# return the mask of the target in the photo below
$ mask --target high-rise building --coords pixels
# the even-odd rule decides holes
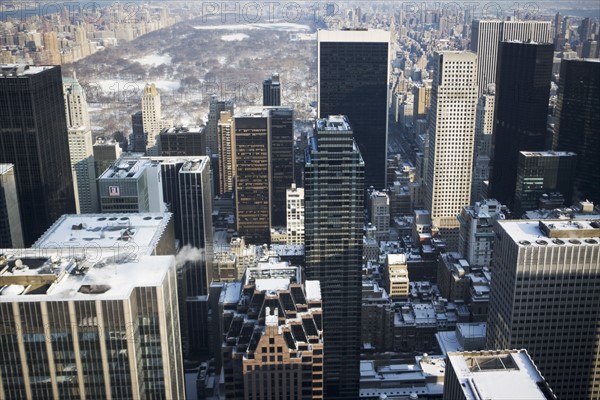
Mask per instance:
[[[405,254],[386,254],[385,270],[386,282],[390,297],[394,300],[404,299],[408,298],[410,288],[407,262]]]
[[[263,81],[263,106],[281,106],[281,87],[280,78],[278,73],[273,73],[271,78],[267,79]]]
[[[92,133],[88,126],[81,126],[69,128],[68,135],[71,168],[75,193],[76,213],[93,213],[98,212],[99,208],[94,158],[93,156]]]
[[[0,333],[3,349],[0,355],[0,366],[3,370],[0,388],[3,397],[14,399],[84,398],[125,399],[159,398],[184,399],[184,378],[179,329],[175,257],[141,255],[137,261],[112,262],[110,256],[94,261],[84,258],[64,257],[48,249],[41,258],[39,251],[10,250],[0,258],[0,319],[2,326]]]
[[[211,351],[208,330],[208,303],[207,298],[209,287],[213,279],[213,238],[212,215],[212,195],[210,161],[209,157],[204,157],[186,161],[179,170],[179,215],[181,227],[181,243],[183,247],[177,257],[185,262],[181,267],[180,312],[185,313],[182,318],[182,341],[184,341],[185,359],[195,359],[208,356]]]
[[[495,221],[505,219],[505,208],[496,199],[486,199],[476,203],[472,206],[465,207],[457,217],[460,225],[459,232],[459,243],[458,250],[466,259],[471,266],[484,266],[489,267],[491,263],[494,237],[493,227]]]
[[[317,34],[318,48],[318,118],[326,118],[330,115],[346,115],[352,127],[356,143],[365,163],[365,188],[372,186],[376,189],[382,189],[386,187],[388,128],[390,32],[378,30],[353,30],[331,31],[319,30]]]
[[[413,119],[415,124],[419,119],[425,119],[429,108],[431,103],[431,93],[432,81],[428,79],[417,85],[413,87],[413,93],[414,97],[413,106]]]
[[[81,127],[86,127],[91,130],[91,124],[88,109],[87,101],[84,90],[75,77],[62,77],[65,109],[66,119],[68,128]]]
[[[201,261],[195,270],[191,272],[187,280],[187,296],[207,295],[212,276],[213,242],[212,211],[212,196],[210,172],[210,159],[206,157],[200,157],[197,159],[189,160],[184,163],[179,171],[180,206],[179,206],[182,231],[181,245],[197,248],[204,252]]]
[[[234,140],[235,146],[233,153],[235,170],[234,174],[236,227],[239,235],[244,236],[249,242],[257,244],[268,243],[270,239],[272,182],[270,124],[269,112],[263,112],[262,108],[234,118]]]
[[[272,211],[271,214],[271,226],[284,226],[286,222],[286,191],[294,181],[294,152],[293,117],[294,113],[292,108],[270,108],[266,109],[269,114],[270,120],[270,142],[271,174],[272,197],[271,202]]]
[[[512,210],[518,216],[525,212],[539,209],[539,198],[546,193],[561,193],[569,205],[571,202],[577,158],[577,154],[570,152],[556,152],[552,151],[536,152],[529,152],[521,151],[519,155],[515,193],[514,206]]]
[[[100,212],[104,213],[127,212],[163,212],[165,208],[161,183],[161,170],[158,162],[152,162],[148,160],[120,158],[98,178],[98,188],[100,207]]]
[[[63,97],[61,68],[57,66],[53,67],[33,67],[21,65],[1,65],[0,70],[0,163],[13,163],[15,173],[23,233],[24,245],[29,246],[62,214],[75,212],[74,192],[70,167],[68,138]]]
[[[498,221],[495,227],[496,240],[494,246],[493,271],[487,327],[487,348],[492,349],[526,348],[541,372],[559,398],[582,399],[599,398],[600,390],[596,384],[600,379],[600,358],[598,350],[599,335],[597,326],[600,315],[598,288],[600,284],[600,225],[597,220],[577,219],[578,220]]]
[[[141,104],[142,110],[142,116],[143,132],[147,139],[146,150],[147,154],[152,155],[158,155],[158,150],[156,146],[161,127],[161,119],[162,119],[160,95],[156,88],[156,86],[153,82],[152,84],[146,84],[143,91]]]
[[[431,112],[429,116],[429,147],[425,203],[427,209],[431,211],[432,223],[438,228],[445,239],[449,248],[455,251],[458,244],[458,222],[456,218],[464,206],[469,205],[471,197],[471,186],[475,133],[475,120],[477,100],[477,56],[471,52],[443,52],[435,54]]]
[[[479,97],[476,112],[474,160],[471,195],[471,204],[483,200],[487,195],[487,187],[489,184],[489,171],[492,154],[492,137],[494,122],[495,89],[490,88],[490,90]]]
[[[520,41],[526,43],[552,43],[552,30],[551,21],[513,21],[491,20],[473,20],[472,29],[470,50],[477,53],[478,59],[478,64],[477,68],[478,95],[483,94],[487,89],[489,84],[496,83],[498,53],[500,42],[507,41]]]
[[[305,168],[305,253],[307,278],[319,280],[323,299],[325,342],[325,397],[329,399],[356,399],[358,395],[359,379],[360,332],[361,310],[361,276],[364,210],[364,162],[354,139],[353,130],[346,116],[331,116],[316,121],[316,127],[307,156]]]
[[[207,155],[219,154],[218,139],[218,123],[221,118],[221,112],[225,111],[229,111],[232,116],[234,113],[234,105],[231,100],[223,101],[218,100],[217,96],[212,96],[209,105],[209,111],[206,129],[207,147],[210,149],[206,151]]]
[[[286,194],[286,209],[287,217],[286,221],[287,235],[287,244],[294,245],[304,245],[305,233],[305,227],[304,222],[305,214],[304,193],[304,189],[296,187],[296,184],[292,184],[290,189],[287,189]]]
[[[600,60],[570,60],[562,59],[561,66],[559,88],[556,109],[556,121],[553,142],[553,150],[575,152],[578,158],[574,183],[574,201],[589,200],[600,205],[600,164],[597,160],[600,149]]]
[[[233,152],[235,147],[234,142],[234,120],[230,111],[222,111],[217,125],[219,157],[219,195],[233,191],[233,186],[235,171]]]
[[[162,157],[193,156],[201,156],[206,154],[206,142],[205,127],[193,126],[178,126],[176,127],[165,128],[161,130],[158,141],[158,152]]]
[[[526,350],[499,350],[491,351],[450,352],[447,355],[444,382],[443,400],[471,400],[483,398],[496,399],[556,400],[556,397]]]
[[[287,262],[280,262],[275,256],[258,263],[257,267],[248,268],[242,282],[234,282],[211,287],[217,291],[218,306],[214,312],[218,313],[216,326],[222,328],[218,334],[224,373],[225,397],[235,399],[261,399],[265,398],[309,400],[324,399],[323,378],[323,359],[324,347],[323,340],[324,332],[321,293],[318,280],[302,280],[301,268],[289,266]]]
[[[24,247],[17,189],[15,181],[15,176],[14,169],[12,164],[0,164],[0,248],[22,248]]]
[[[496,199],[511,209],[514,205],[514,199],[519,151],[546,151],[547,120],[553,57],[553,46],[549,44],[539,44],[516,42],[502,42],[499,48],[497,74],[493,139],[493,155],[489,197]]]

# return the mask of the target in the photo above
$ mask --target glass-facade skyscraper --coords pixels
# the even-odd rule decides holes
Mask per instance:
[[[600,164],[598,160],[600,152],[600,60],[566,60],[562,59],[561,66],[559,88],[556,110],[556,121],[553,148],[559,151],[568,151],[575,152],[578,156],[574,185],[574,201],[589,199],[596,204],[600,204]]]
[[[358,399],[359,380],[361,303],[364,208],[364,162],[353,138],[353,130],[345,116],[330,116],[326,119],[319,119],[307,153],[305,169],[305,242],[306,274],[308,279],[320,281],[323,304],[325,343],[325,399]]]
[[[31,245],[61,214],[75,213],[75,200],[70,163],[61,69],[59,66],[32,67],[23,65],[0,65],[0,163],[10,163],[14,165],[15,175],[21,215],[24,242],[25,246]]]
[[[497,69],[495,111],[493,138],[494,157],[492,163],[490,198],[494,198],[511,208],[513,208],[519,151],[546,151],[547,121],[553,58],[553,44],[543,44],[516,42],[504,42],[500,44]]]
[[[372,186],[376,189],[383,189],[386,184],[388,105],[389,56],[390,32],[378,30],[357,30],[325,31],[321,30],[317,32],[318,48],[318,118],[325,118],[330,115],[346,115],[353,129],[355,141],[365,162],[365,188]]]

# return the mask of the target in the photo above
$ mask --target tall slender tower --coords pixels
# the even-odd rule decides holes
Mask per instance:
[[[232,101],[220,101],[216,95],[211,98],[209,105],[209,111],[206,129],[206,133],[207,147],[211,150],[207,150],[206,154],[210,156],[219,153],[218,142],[218,133],[217,135],[218,123],[221,116],[221,112],[225,111],[229,111],[232,116],[234,113],[234,105]]]
[[[235,147],[233,153],[235,169],[234,177],[236,226],[239,234],[246,237],[250,243],[261,244],[270,242],[271,217],[272,209],[271,203],[272,189],[272,183],[270,124],[269,114],[261,108],[236,117],[234,123],[235,128],[234,137]]]
[[[559,399],[596,399],[600,397],[600,363],[598,322],[600,318],[600,297],[598,290],[600,283],[600,224],[593,220],[579,219],[574,220],[514,221],[497,221],[494,230],[496,237],[493,254],[494,282],[491,287],[487,327],[487,348],[492,349],[503,349],[526,348]]]
[[[10,163],[14,165],[25,247],[31,245],[61,215],[75,212],[74,192],[71,175],[66,121],[63,97],[61,67],[33,67],[21,65],[0,65],[0,163]]]
[[[263,81],[263,106],[281,106],[281,86],[279,77],[279,73],[273,73],[271,78],[267,79]]]
[[[353,129],[354,137],[365,162],[365,188],[372,186],[376,189],[382,189],[386,187],[387,140],[388,128],[390,32],[379,30],[353,30],[331,31],[318,30],[317,34],[318,48],[318,118],[325,118],[330,115],[346,115]]]
[[[546,149],[547,120],[553,57],[553,46],[549,44],[537,44],[517,42],[502,42],[499,49],[497,74],[493,142],[494,154],[490,185],[490,197],[498,200],[511,209],[513,205],[516,183],[519,151],[541,151]]]
[[[75,191],[76,209],[77,213],[94,213],[99,211],[99,207],[95,167],[92,142],[92,133],[89,127],[83,126],[77,127],[69,128],[68,132],[68,136],[71,170],[72,168],[73,183]]]
[[[63,90],[67,128],[79,127],[84,126],[91,130],[91,124],[88,109],[87,101],[85,93],[83,89],[75,77],[63,77]]]
[[[487,198],[487,187],[484,187],[486,182],[489,184],[489,167],[492,155],[492,140],[495,97],[495,86],[490,84],[490,90],[479,97],[476,111],[475,134],[475,143],[473,173],[472,183],[471,204],[475,204],[477,202]]]
[[[475,119],[477,100],[477,56],[471,52],[443,52],[435,54],[431,111],[429,115],[429,131],[428,164],[426,182],[426,208],[430,210],[433,224],[438,227],[452,250],[458,247],[458,221],[456,217],[464,206],[470,205],[471,195],[471,186],[475,133]]]
[[[234,129],[234,120],[230,111],[221,111],[217,127],[218,134],[219,162],[219,194],[222,194],[233,191],[233,182],[235,169],[233,153],[235,147],[234,138],[235,140]]]
[[[12,164],[0,164],[0,248],[24,248],[23,237],[19,207],[18,195],[16,186],[14,169]]]
[[[285,226],[286,222],[286,191],[294,181],[294,159],[293,112],[293,108],[279,108],[267,108],[270,117],[271,141],[270,149],[271,153],[272,183],[272,198],[271,200],[272,208],[271,226]]]
[[[325,344],[325,399],[358,399],[360,345],[362,244],[364,217],[364,162],[353,138],[353,130],[345,116],[330,116],[326,119],[317,119],[315,132],[308,150],[305,168],[305,237],[306,273],[308,279],[319,280],[323,297]]]
[[[144,134],[147,135],[146,151],[150,155],[158,155],[156,146],[157,142],[157,136],[159,135],[161,127],[161,106],[160,95],[154,83],[145,86],[142,98],[142,117]]]
[[[596,204],[600,204],[600,164],[597,159],[600,152],[600,60],[566,60],[562,59],[561,66],[559,88],[556,112],[557,116],[556,121],[553,146],[555,150],[575,152],[578,156],[575,178],[574,200],[576,201],[588,199]]]

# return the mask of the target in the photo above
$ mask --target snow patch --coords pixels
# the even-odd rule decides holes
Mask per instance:
[[[249,36],[245,34],[241,33],[235,33],[237,34],[233,34],[225,35],[221,36],[221,40],[226,41],[241,41],[245,39],[249,38]]]
[[[145,56],[136,60],[141,64],[144,65],[158,66],[161,65],[170,65],[172,62],[172,57],[167,54],[161,55],[154,53]]]
[[[233,31],[242,30],[254,30],[259,29],[272,30],[295,31],[309,31],[310,27],[307,25],[293,23],[281,22],[275,23],[266,23],[244,24],[218,25],[214,25],[196,26],[192,27],[197,30],[235,30]]]

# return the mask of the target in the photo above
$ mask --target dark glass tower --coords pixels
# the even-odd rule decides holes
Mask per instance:
[[[263,81],[263,106],[281,106],[281,86],[278,73],[274,73],[271,78],[267,79]]]
[[[493,139],[494,154],[490,193],[491,197],[512,208],[514,203],[519,151],[539,151],[546,150],[546,139],[548,107],[553,58],[553,46],[549,44],[535,44],[516,42],[500,42],[496,80],[496,94]]]
[[[386,184],[388,92],[389,45],[390,33],[386,31],[346,30],[344,31],[318,31],[318,112],[319,118],[340,114],[346,115],[352,125],[355,139],[365,163],[365,184],[367,188],[373,186],[377,189],[383,189]]]
[[[574,201],[589,199],[596,204],[600,204],[600,164],[598,160],[600,152],[600,60],[561,60],[561,66],[559,88],[556,111],[556,121],[553,147],[555,150],[575,152],[578,156],[574,185]]]
[[[269,108],[269,112],[271,124],[271,154],[272,176],[272,213],[271,222],[272,226],[286,226],[286,190],[289,189],[294,181],[294,148],[293,125],[293,109],[289,108]]]
[[[20,65],[0,65],[0,163],[10,163],[14,166],[22,223],[24,246],[31,246],[60,215],[76,213],[68,143],[61,70],[60,66],[44,67],[32,67]]]
[[[320,281],[323,304],[325,347],[325,399],[358,399],[359,381],[360,334],[362,281],[361,276],[364,213],[364,162],[353,138],[353,132],[345,116],[331,116],[327,119],[317,120],[315,132],[308,150],[305,168],[305,248],[307,279]]]
[[[234,176],[235,206],[236,225],[239,236],[245,236],[248,242],[256,244],[270,243],[271,213],[271,169],[270,134],[268,113],[261,110],[257,112],[235,117],[234,124],[235,146],[233,153],[235,169]]]

